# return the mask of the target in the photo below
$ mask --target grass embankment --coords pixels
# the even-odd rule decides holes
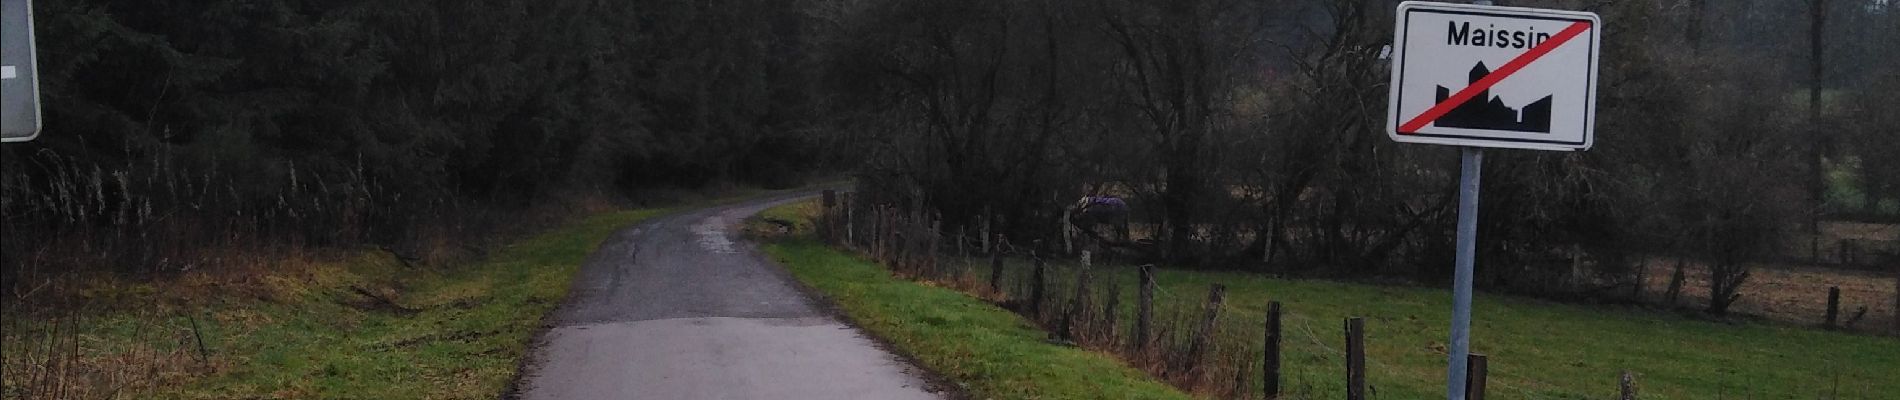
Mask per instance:
[[[926,285],[894,277],[882,268],[863,259],[835,251],[805,236],[766,243],[764,250],[800,280],[833,300],[856,324],[962,386],[973,399],[1183,399],[1189,397],[1106,355],[1045,342],[1046,334],[1017,315],[954,290]],[[809,229],[809,221],[792,208],[798,205],[768,209],[760,217],[797,223],[799,230]]]
[[[1900,381],[1891,378],[1900,368],[1900,340],[1775,324],[1713,322],[1662,311],[1568,304],[1527,298],[1480,294],[1474,302],[1472,351],[1489,355],[1489,393],[1498,398],[1547,399],[1609,398],[1615,394],[1619,371],[1633,371],[1644,399],[1769,398],[1810,398],[1877,399],[1900,398]],[[1255,274],[1162,270],[1156,275],[1162,296],[1199,297],[1215,282],[1227,286],[1226,315],[1234,316],[1225,336],[1257,344],[1264,331],[1259,324],[1269,301],[1282,301],[1286,310],[1287,385],[1310,398],[1343,398],[1343,319],[1353,316],[1366,317],[1369,381],[1383,398],[1413,399],[1443,396],[1446,333],[1449,325],[1450,298],[1448,289],[1376,286],[1326,281],[1273,279]],[[1160,307],[1194,307],[1192,301],[1158,301]],[[1117,276],[1126,289],[1136,285],[1133,272]]]
[[[1760,399],[1809,398],[1874,399],[1900,398],[1900,340],[1777,324],[1716,322],[1647,309],[1569,304],[1527,298],[1480,294],[1475,303],[1473,350],[1489,355],[1491,397],[1533,399],[1609,398],[1615,395],[1619,371],[1633,371],[1643,399],[1755,398]],[[1219,346],[1227,353],[1252,355],[1250,371],[1258,371],[1263,319],[1269,301],[1282,301],[1287,312],[1283,383],[1292,399],[1344,398],[1343,319],[1354,316],[1367,318],[1368,380],[1378,398],[1415,399],[1442,397],[1450,295],[1445,289],[1381,286],[1313,280],[1276,279],[1256,274],[1161,269],[1158,273],[1157,313],[1165,329],[1182,329],[1184,320],[1197,316],[1208,287],[1216,282],[1227,287]],[[833,296],[868,327],[951,376],[993,380],[962,365],[968,357],[985,357],[1023,369],[995,373],[1042,373],[1053,368],[1039,356],[976,341],[947,330],[975,324],[945,318],[968,309],[1003,312],[976,299],[944,289],[900,281],[868,263],[803,239],[767,246],[802,279]],[[1133,267],[1097,267],[1096,280],[1111,279],[1121,286],[1121,321],[1131,321],[1136,293]],[[1052,265],[1052,293],[1070,293],[1071,265]],[[1027,266],[1013,261],[1008,266],[1010,280],[1026,275]],[[795,218],[799,213],[790,208],[774,211],[776,218]],[[1040,331],[1019,334],[1032,342],[1044,336]],[[1256,392],[1261,380],[1255,372],[1249,385]]]
[[[262,274],[242,292],[220,293],[194,300],[189,306],[121,307],[105,310],[83,310],[61,317],[7,316],[4,345],[8,353],[4,397],[114,396],[144,398],[495,398],[505,389],[541,320],[565,295],[571,278],[587,255],[615,229],[661,213],[663,209],[605,213],[514,243],[475,263],[449,267],[408,267],[380,252],[366,253],[348,261],[284,265],[281,270]],[[145,298],[168,289],[148,283],[130,283],[102,289],[122,298]],[[49,352],[38,349],[56,343],[74,351]]]

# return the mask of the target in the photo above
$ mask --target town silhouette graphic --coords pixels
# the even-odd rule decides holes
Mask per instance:
[[[1444,127],[1546,133],[1550,133],[1552,97],[1548,95],[1541,99],[1524,106],[1521,110],[1505,106],[1501,98],[1492,96],[1487,88],[1435,121],[1435,126]],[[1480,62],[1471,71],[1469,77],[1470,83],[1475,83],[1492,72],[1484,63]],[[1436,101],[1441,103],[1451,96],[1452,90],[1444,86],[1437,86]]]

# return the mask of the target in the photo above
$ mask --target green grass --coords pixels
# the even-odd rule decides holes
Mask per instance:
[[[188,307],[138,308],[89,312],[78,325],[57,328],[76,351],[59,355],[90,372],[72,373],[82,391],[97,394],[112,391],[141,398],[496,398],[515,376],[518,364],[541,320],[565,295],[572,277],[587,255],[616,229],[665,212],[649,209],[600,214],[509,245],[482,261],[450,267],[406,267],[381,253],[365,253],[352,260],[304,265],[258,276],[260,293],[215,293]],[[3,397],[16,398],[48,390],[31,384],[21,372],[36,370],[35,354],[12,352],[32,347],[56,320],[9,316],[6,340],[9,370]],[[367,298],[351,288],[380,291],[402,308],[365,306]],[[140,283],[116,290],[143,297],[151,284]],[[202,335],[209,357],[201,360],[195,342]],[[202,334],[192,333],[194,321]]]
[[[976,399],[1179,399],[1187,396],[1104,354],[1044,342],[1046,334],[1017,315],[953,290],[919,284],[891,276],[881,268],[862,259],[832,250],[805,237],[767,244],[764,249],[802,281],[831,298],[855,323],[963,386]]]
[[[422,310],[412,314],[382,311],[366,311],[334,301],[327,292],[290,304],[244,305],[271,321],[242,334],[241,341],[228,344],[219,350],[239,358],[230,373],[193,383],[179,397],[229,398],[273,394],[350,398],[493,398],[514,376],[518,362],[543,316],[563,298],[573,275],[587,255],[615,229],[661,213],[660,209],[609,213],[516,243],[488,260],[446,272],[392,270],[388,265],[353,264],[352,272],[365,276],[420,273],[399,279],[413,290],[404,306]]]
[[[677,209],[649,208],[592,215],[493,250],[482,260],[441,266],[409,267],[382,251],[361,251],[330,261],[305,255],[261,256],[254,270],[191,271],[155,281],[105,274],[54,290],[82,305],[57,307],[12,305],[0,322],[0,399],[56,397],[194,399],[267,398],[407,399],[412,398],[493,399],[505,392],[543,319],[565,296],[574,275],[589,254],[616,229]],[[671,193],[666,204],[722,204],[783,192],[737,187],[701,192]],[[389,299],[395,306],[379,304],[358,289]]]
[[[1838,374],[1841,398],[1900,399],[1900,381],[1891,378],[1900,368],[1900,340],[1769,324],[1730,324],[1692,319],[1665,312],[1568,304],[1480,293],[1474,304],[1473,351],[1489,355],[1489,393],[1498,398],[1537,399],[1605,398],[1615,393],[1619,370],[1634,371],[1645,399],[1768,398],[1811,398],[1830,391]],[[1272,300],[1282,301],[1286,310],[1288,383],[1307,398],[1343,397],[1342,321],[1349,316],[1366,317],[1369,381],[1384,398],[1409,399],[1442,397],[1450,301],[1449,291],[1435,288],[1389,287],[1323,281],[1273,279],[1253,274],[1163,270],[1156,276],[1163,295],[1177,298],[1157,302],[1179,308],[1191,305],[1179,297],[1200,298],[1212,283],[1228,287],[1225,314],[1245,323],[1223,333],[1231,340],[1258,339],[1263,331],[1257,325]],[[1119,275],[1125,288],[1134,286],[1133,273]]]
[[[1850,213],[1867,212],[1884,215],[1900,215],[1900,199],[1871,199],[1862,189],[1862,174],[1866,173],[1860,166],[1860,161],[1855,157],[1845,157],[1844,159],[1831,163],[1827,167],[1827,180],[1823,206],[1829,211]],[[1870,205],[1870,200],[1879,203]]]
[[[1834,332],[1783,324],[1714,322],[1670,312],[1615,306],[1593,306],[1480,293],[1475,300],[1473,350],[1489,355],[1489,393],[1493,398],[1532,399],[1610,398],[1616,393],[1619,371],[1633,371],[1644,399],[1752,398],[1757,399],[1900,399],[1900,339]],[[1368,381],[1381,399],[1419,399],[1443,397],[1450,301],[1448,289],[1370,285],[1318,280],[1275,279],[1258,274],[1161,269],[1157,274],[1159,321],[1169,328],[1196,314],[1210,284],[1228,287],[1219,346],[1230,354],[1249,357],[1255,372],[1268,301],[1284,302],[1286,332],[1283,384],[1293,399],[1344,398],[1343,319],[1354,316],[1367,318]],[[767,247],[802,279],[837,298],[854,317],[868,320],[872,331],[895,341],[939,370],[959,371],[961,360],[976,354],[1040,371],[1047,363],[1033,355],[994,349],[948,330],[939,321],[968,309],[1002,312],[945,289],[900,281],[865,262],[803,240]],[[1121,286],[1121,321],[1132,321],[1137,273],[1129,266],[1096,268],[1096,281],[1111,280]],[[1054,264],[1051,294],[1072,293],[1073,265]],[[1013,261],[1008,264],[1009,289],[1026,275],[1026,265]],[[1040,331],[1020,334],[1029,341],[1043,337]],[[1258,377],[1248,385],[1258,391]]]

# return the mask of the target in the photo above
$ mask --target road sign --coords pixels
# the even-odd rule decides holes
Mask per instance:
[[[0,142],[20,142],[29,141],[36,137],[41,126],[36,54],[33,36],[31,0],[0,0]]]
[[[1595,102],[1601,22],[1596,14],[1584,12],[1408,1],[1398,6],[1386,133],[1397,142],[1466,146],[1571,151],[1588,149],[1593,143]]]

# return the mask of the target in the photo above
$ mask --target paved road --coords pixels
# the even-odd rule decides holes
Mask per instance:
[[[576,278],[567,301],[555,313],[553,326],[531,352],[531,363],[519,386],[525,399],[933,399],[920,370],[901,361],[812,303],[781,270],[736,236],[736,224],[760,210],[797,199],[796,195],[701,210],[662,218],[620,230],[592,254]]]

